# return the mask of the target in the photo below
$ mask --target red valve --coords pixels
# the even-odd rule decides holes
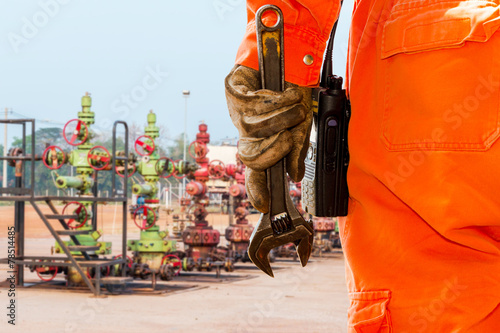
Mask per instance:
[[[45,166],[51,170],[58,169],[62,167],[66,160],[66,156],[63,150],[58,146],[50,146],[46,148],[42,154],[42,160]],[[61,164],[58,164],[57,150],[59,150],[62,155],[62,159]],[[50,152],[50,159],[51,165],[48,164],[49,155],[48,155]]]
[[[207,155],[208,151],[207,147],[205,143],[199,140],[195,140],[189,145],[188,150],[189,154],[192,158],[197,159],[203,158]]]
[[[155,145],[154,141],[151,137],[146,135],[143,135],[136,139],[135,144],[135,149],[137,153],[141,156],[147,156],[151,155],[154,151],[155,149]],[[150,140],[149,141],[151,144],[146,143],[146,140]],[[142,141],[141,138],[145,138]]]
[[[160,200],[158,199],[145,199],[144,201],[145,203],[156,204],[160,202]]]
[[[132,177],[136,171],[136,167],[135,163],[131,162],[133,163],[129,163],[129,166],[128,178]],[[116,165],[115,168],[116,173],[121,177],[124,178],[125,168],[124,166],[120,166]],[[132,171],[129,170],[132,169]]]
[[[87,159],[89,166],[95,170],[102,170],[106,168],[109,164],[111,160],[111,156],[109,152],[105,147],[101,146],[96,146],[92,148],[91,148],[88,153],[87,155]]]
[[[214,179],[218,179],[222,178],[225,174],[225,167],[223,162],[219,160],[215,160],[211,161],[208,167],[208,172],[210,177]]]
[[[156,221],[156,214],[152,208],[145,206],[139,206],[134,212],[134,222],[139,229],[143,230],[147,230],[154,226]],[[151,211],[153,214],[153,222],[148,223],[148,211]],[[139,216],[139,222],[137,218],[138,218]]]
[[[189,207],[186,213],[187,218],[190,220],[191,220],[191,215],[194,215],[194,217],[199,216],[203,216],[206,212],[206,211],[205,207],[201,204],[199,204],[195,203]]]
[[[238,171],[238,167],[234,164],[228,164],[227,166],[226,164],[226,169],[225,171],[227,176],[230,177],[234,177],[237,171]]]
[[[192,181],[186,185],[186,193],[187,193],[192,196],[201,195],[205,194],[207,189],[206,190],[206,186],[204,183],[197,181]]]
[[[191,197],[186,191],[183,196],[180,199],[180,205],[183,206],[188,206],[191,202]]]
[[[76,215],[79,216],[75,219],[70,219],[67,223],[68,227],[72,229],[78,229],[82,227],[86,222],[88,218],[88,215],[86,207],[81,203],[74,201],[67,203],[64,207],[62,211],[63,216],[64,215],[67,208],[71,205],[75,205],[77,206],[73,211],[71,215]],[[82,217],[82,213],[83,215],[83,220]]]
[[[89,131],[87,126],[86,123],[78,119],[72,119],[66,123],[63,129],[63,136],[66,142],[69,144],[73,146],[78,146],[86,142],[86,141],[88,137]],[[82,124],[84,129],[85,130],[83,139],[79,142],[77,140],[80,135],[81,137]],[[66,132],[66,129],[72,129],[73,125],[69,127],[67,126],[71,123],[73,123],[76,122],[76,125],[74,129],[70,131]],[[67,134],[71,134],[71,138],[69,139],[68,140]]]
[[[158,176],[162,178],[169,178],[173,175],[176,170],[176,167],[174,162],[169,158],[165,157],[161,157],[156,163],[155,166],[155,170]],[[165,161],[162,166],[162,163],[159,162],[161,161]]]
[[[35,268],[36,273],[41,280],[47,282],[52,281],[56,276],[58,272],[58,267],[56,266],[39,266]],[[41,273],[44,273],[53,274],[46,278],[41,275]],[[45,262],[43,261],[38,261],[41,262]]]
[[[168,264],[172,264],[175,270],[176,268],[175,276],[179,275],[179,274],[181,271],[182,267],[182,263],[181,259],[177,256],[173,254],[167,254],[162,258],[161,265]]]
[[[244,185],[240,184],[234,184],[229,188],[229,192],[231,196],[236,197],[244,197],[246,194],[246,190]]]
[[[132,264],[133,262],[130,256],[127,255],[126,257],[127,259],[127,265],[130,269],[132,266]],[[121,253],[120,255],[117,255],[113,257],[113,259],[117,259],[122,257]]]

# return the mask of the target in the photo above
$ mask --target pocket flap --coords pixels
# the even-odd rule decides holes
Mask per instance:
[[[373,291],[349,293],[349,297],[351,302],[348,313],[349,319],[349,332],[364,333],[370,333],[391,332],[391,326],[389,313],[387,309],[387,306],[390,300],[391,294],[389,290],[382,290],[378,291]]]
[[[399,53],[412,53],[445,48],[459,47],[468,41],[486,42],[500,25],[500,20],[498,8],[493,2],[476,1],[463,4],[452,2],[446,2],[423,5],[421,1],[395,5],[392,11],[390,19],[384,24],[381,57],[384,59]]]

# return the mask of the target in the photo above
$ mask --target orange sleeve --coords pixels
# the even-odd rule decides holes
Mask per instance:
[[[275,4],[282,10],[284,18],[285,72],[285,80],[302,86],[318,86],[320,72],[326,43],[333,25],[339,14],[340,8],[340,0],[319,1],[315,0],[291,0],[287,1],[265,0],[247,0],[247,7],[248,22],[243,41],[238,50],[237,54],[236,63],[258,70],[258,60],[255,21],[255,14],[260,7],[266,4]],[[313,61],[307,64],[304,60],[307,55],[312,56]]]

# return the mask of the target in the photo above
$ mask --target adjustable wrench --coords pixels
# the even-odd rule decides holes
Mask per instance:
[[[266,170],[267,181],[270,198],[270,208],[268,213],[262,214],[257,225],[252,234],[248,250],[248,254],[253,263],[268,275],[274,277],[268,258],[269,252],[274,248],[291,242],[295,244],[302,266],[306,265],[311,254],[314,234],[311,220],[307,222],[295,207],[289,195],[288,182],[286,175],[285,159],[281,159],[277,164]],[[284,72],[283,15],[280,9],[273,5],[265,5],[256,12],[256,24],[259,59],[259,66],[262,82],[262,88],[277,91],[283,91],[285,86]],[[268,27],[262,21],[263,14],[268,11],[273,11],[278,19],[275,25]]]

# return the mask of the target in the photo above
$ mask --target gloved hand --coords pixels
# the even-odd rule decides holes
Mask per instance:
[[[240,136],[238,152],[242,161],[246,166],[246,187],[249,198],[255,208],[264,213],[269,210],[269,198],[265,170],[286,156],[287,172],[294,181],[299,181],[303,178],[305,170],[304,162],[308,147],[312,119],[311,98],[311,89],[286,83],[284,92],[278,92],[262,89],[259,72],[247,67],[236,65],[225,79],[226,97],[229,111],[232,121],[239,131]]]

